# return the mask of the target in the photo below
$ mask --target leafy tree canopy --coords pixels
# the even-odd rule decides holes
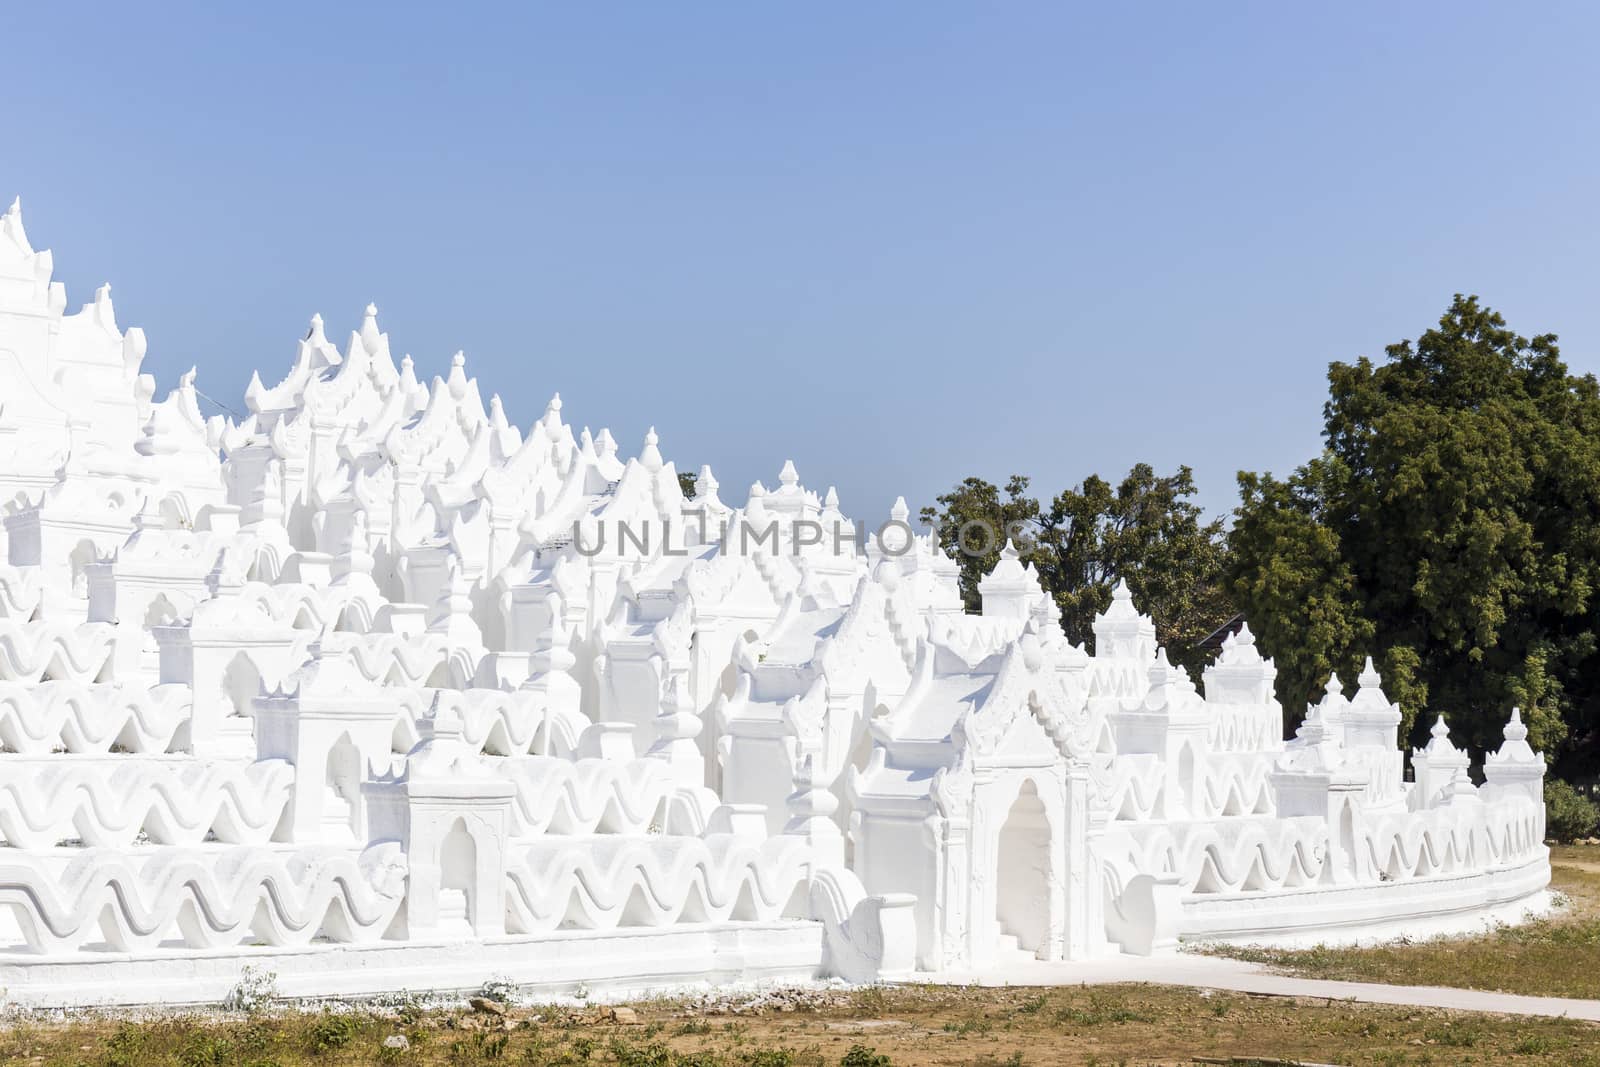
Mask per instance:
[[[1137,464],[1116,486],[1096,475],[1057,495],[1047,506],[1028,494],[1029,478],[1013,475],[1003,489],[979,478],[967,478],[920,513],[923,521],[937,528],[941,541],[960,561],[962,594],[970,610],[981,608],[977,583],[992,570],[1007,536],[1015,540],[1021,557],[1035,566],[1043,586],[1061,608],[1063,628],[1070,640],[1091,643],[1093,618],[1108,606],[1116,580],[1126,578],[1141,608],[1154,617],[1158,635],[1174,662],[1196,668],[1206,657],[1196,644],[1233,615],[1224,587],[1225,548],[1220,519],[1207,523],[1192,498],[1195,488],[1191,469],[1183,466],[1173,475],[1160,476],[1147,464]]]
[[[1535,746],[1591,765],[1600,663],[1595,644],[1595,587],[1600,578],[1600,395],[1594,377],[1569,375],[1552,335],[1523,338],[1475,297],[1457,296],[1434,330],[1388,347],[1385,362],[1333,363],[1324,413],[1325,453],[1280,482],[1269,474],[1240,473],[1240,501],[1229,538],[1228,591],[1259,629],[1280,667],[1279,694],[1290,709],[1316,698],[1331,668],[1352,673],[1369,651],[1385,673],[1385,689],[1405,710],[1416,741],[1429,724],[1415,721],[1423,707],[1446,713],[1456,742],[1495,748],[1511,704],[1521,704]]]

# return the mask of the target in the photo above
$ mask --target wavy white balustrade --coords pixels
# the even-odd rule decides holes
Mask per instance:
[[[43,589],[37,567],[16,567],[0,564],[0,618],[21,621],[25,621],[33,617],[41,602]]]
[[[112,660],[119,633],[113,625],[105,623],[70,623],[38,619],[20,620],[0,617],[0,680],[36,685],[47,679],[85,683],[111,679],[102,677]]]
[[[405,858],[393,843],[375,846],[360,853],[324,849],[168,848],[130,852],[102,849],[64,849],[40,854],[0,852],[0,909],[8,910],[27,952],[55,955],[76,951],[103,939],[118,951],[149,951],[164,947],[219,948],[257,941],[276,946],[304,945],[319,936],[342,942],[376,941],[392,921],[404,894]]]
[[[723,833],[700,838],[652,836],[633,838],[604,835],[585,839],[554,839],[513,846],[508,857],[507,930],[527,934],[562,928],[600,930],[624,926],[660,926],[683,922],[769,921],[783,917],[805,917],[804,902],[795,895],[809,884],[809,851],[804,841],[796,838],[775,838],[756,842]]]
[[[593,724],[584,714],[572,709],[550,709],[543,693],[526,689],[506,691],[480,688],[463,689],[386,689],[385,696],[396,704],[394,727],[394,751],[401,753],[411,750],[421,739],[416,723],[433,709],[448,709],[462,719],[463,740],[477,752],[495,756],[522,756],[531,754],[569,757],[576,751],[584,731]]]
[[[189,719],[193,697],[188,685],[158,685],[153,687],[135,682],[86,683],[73,681],[47,681],[32,685],[0,680],[0,744],[6,751],[27,755],[40,755],[63,750],[70,753],[105,753],[115,749],[135,753],[165,753],[178,729]]]
[[[662,763],[648,760],[620,761],[600,758],[569,760],[559,758],[531,756],[507,760],[495,771],[515,784],[517,790],[512,807],[511,835],[522,838],[544,835],[645,834],[654,824],[657,833],[665,826],[667,803],[679,787]]]
[[[1363,831],[1361,846],[1366,859],[1387,883],[1525,862],[1543,847],[1537,831],[1537,812],[1532,802],[1512,803],[1489,807],[1479,804],[1451,805],[1422,812],[1389,815],[1377,819]]]
[[[76,839],[91,847],[131,846],[141,833],[155,844],[197,845],[210,835],[229,844],[267,844],[289,799],[295,769],[283,759],[245,764],[165,758],[103,757],[0,757],[0,841],[15,848],[37,849]]]
[[[1293,819],[1240,819],[1217,822],[1174,822],[1137,824],[1119,829],[1128,843],[1125,853],[1139,870],[1176,874],[1185,891],[1199,894],[1278,889],[1315,883],[1321,876],[1327,853],[1327,825],[1321,820],[1304,817]]]

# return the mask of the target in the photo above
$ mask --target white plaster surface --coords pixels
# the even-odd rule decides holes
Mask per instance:
[[[1467,926],[1541,906],[1549,876],[1542,799],[1544,765],[1514,710],[1476,785],[1442,718],[1409,763],[1398,745],[1399,714],[1370,663],[1348,697],[1339,678],[1286,743],[1273,663],[1244,628],[1198,680],[1171,665],[1124,583],[1095,624],[1092,649],[1068,643],[1038,577],[1009,544],[981,586],[982,614],[963,612],[956,563],[931,535],[912,532],[904,500],[881,519],[849,520],[834,492],[806,489],[792,463],[730,503],[707,467],[689,499],[653,428],[630,458],[608,431],[571,423],[558,394],[527,424],[481,393],[459,352],[431,379],[393,350],[369,305],[341,347],[314,316],[275,385],[254,377],[236,415],[203,415],[195,370],[158,400],[142,330],[118,325],[108,286],[71,315],[50,253],[32,248],[17,204],[0,217],[0,979],[9,999],[35,1004],[221,998],[247,965],[275,972],[281,993],[311,995],[475,984],[499,975],[545,990],[833,976],[860,982],[923,973],[996,975],[1051,962],[1063,978],[1126,953],[1169,959],[1181,939],[1298,943]]]

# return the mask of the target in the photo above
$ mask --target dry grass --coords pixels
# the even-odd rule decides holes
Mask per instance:
[[[1040,990],[925,987],[878,989],[804,1002],[794,1011],[728,1016],[666,1001],[637,1004],[637,1022],[623,1026],[600,1013],[525,1007],[504,1020],[468,1012],[396,1010],[244,1017],[199,1016],[138,1023],[96,1018],[69,1023],[14,1023],[0,1034],[0,1062],[118,1067],[339,1064],[504,1064],[618,1067],[930,1067],[946,1065],[1055,1067],[1064,1064],[1188,1064],[1197,1056],[1350,1064],[1600,1064],[1600,1027],[1564,1020],[1540,1020],[1219,994],[1164,987],[1118,986]],[[383,1039],[404,1033],[412,1047],[399,1053],[383,1049]]]
[[[1265,964],[1285,974],[1314,978],[1457,987],[1535,995],[1600,999],[1600,847],[1566,846],[1552,849],[1553,887],[1568,897],[1569,907],[1559,915],[1466,938],[1439,938],[1367,948],[1262,949],[1233,946],[1208,946],[1204,951]]]

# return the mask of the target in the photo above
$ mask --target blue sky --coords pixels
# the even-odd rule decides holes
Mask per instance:
[[[0,196],[22,195],[34,244],[53,249],[74,306],[111,280],[122,324],[144,325],[161,390],[196,363],[202,390],[237,407],[252,366],[275,382],[313,311],[341,344],[372,300],[396,350],[443,374],[454,351],[525,427],[559,389],[569,421],[610,428],[630,454],[652,423],[679,468],[711,462],[730,499],[792,457],[808,486],[837,485],[847,513],[878,517],[899,492],[916,508],[964,475],[1031,474],[1042,493],[1139,462],[1194,466],[1206,507],[1226,512],[1238,468],[1287,470],[1317,450],[1325,367],[1426,329],[1458,290],[1479,293],[1523,333],[1556,331],[1574,368],[1600,371],[1595,259],[1600,242],[1600,9],[1592,5],[938,4],[371,5],[12,6],[4,14],[6,109],[0,128]]]

